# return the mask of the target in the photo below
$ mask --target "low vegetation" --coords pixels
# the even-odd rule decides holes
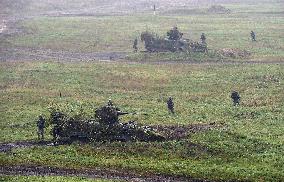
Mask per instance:
[[[278,60],[284,56],[283,46],[284,44],[283,33],[283,19],[281,15],[281,6],[284,6],[279,2],[268,2],[264,1],[255,3],[249,6],[245,3],[230,4],[226,4],[226,8],[231,9],[234,13],[226,14],[199,14],[181,15],[177,14],[169,15],[160,15],[154,16],[148,13],[140,13],[133,16],[104,16],[38,17],[31,19],[27,19],[21,22],[24,33],[17,36],[8,37],[4,42],[8,42],[6,46],[26,47],[40,49],[44,49],[59,50],[75,52],[105,52],[112,51],[133,52],[133,42],[135,38],[140,39],[140,33],[147,30],[163,35],[174,26],[178,26],[179,30],[184,33],[184,38],[188,38],[199,42],[201,33],[205,33],[209,50],[218,50],[226,48],[231,48],[245,50],[251,53],[249,59],[262,60]],[[251,42],[250,34],[251,29],[255,31],[257,42]],[[139,51],[144,50],[143,44],[140,40],[138,45]],[[270,7],[270,12],[263,8],[264,3],[266,7]],[[178,55],[171,54],[170,58]],[[204,60],[209,59],[206,56]]]
[[[90,145],[73,144],[69,146],[47,147],[37,147],[15,150],[11,153],[1,154],[1,163],[6,165],[13,164],[34,164],[38,165],[77,168],[85,167],[89,168],[96,167],[128,170],[140,173],[157,173],[213,179],[270,180],[283,178],[283,107],[283,85],[281,81],[284,77],[283,65],[244,65],[240,64],[218,65],[197,65],[171,64],[167,65],[115,63],[76,63],[27,62],[23,63],[1,63],[1,87],[3,94],[1,94],[1,118],[1,141],[36,140],[36,128],[35,121],[40,113],[48,113],[47,107],[51,103],[71,103],[82,102],[88,105],[88,101],[92,101],[93,105],[87,106],[87,108],[97,107],[106,103],[109,98],[124,111],[133,112],[138,114],[125,116],[125,120],[136,120],[140,123],[154,126],[159,125],[176,125],[205,124],[220,125],[209,130],[194,132],[182,139],[159,143],[155,142],[147,143],[94,143]],[[238,90],[242,98],[240,107],[233,107],[229,97],[232,90]],[[170,94],[174,98],[176,114],[171,116],[167,110],[165,101]],[[62,97],[58,97],[61,91]]]
[[[111,99],[116,106],[131,114],[120,117],[122,121],[134,121],[142,125],[149,125],[166,136],[164,141],[144,142],[92,141],[88,143],[74,142],[69,145],[36,145],[25,148],[16,148],[0,153],[0,166],[26,165],[31,166],[60,167],[70,169],[113,169],[141,174],[156,174],[187,177],[197,179],[243,181],[284,181],[284,83],[284,67],[282,63],[284,55],[284,36],[283,3],[278,0],[241,1],[237,3],[225,2],[221,6],[229,9],[230,13],[213,13],[207,12],[208,7],[203,4],[192,8],[179,6],[182,10],[157,8],[156,16],[150,11],[137,11],[135,15],[124,13],[120,17],[112,13],[107,15],[74,15],[75,1],[65,7],[73,9],[68,16],[59,15],[53,16],[40,16],[36,10],[31,9],[31,17],[19,21],[13,33],[0,37],[0,49],[9,55],[17,56],[18,51],[31,53],[33,50],[42,51],[46,61],[14,61],[0,62],[0,143],[22,141],[37,141],[36,121],[41,113],[47,119],[49,115],[48,107],[55,104],[62,105],[67,104],[73,113],[79,109],[87,119],[95,115],[94,111]],[[144,46],[139,38],[142,31],[148,31],[163,35],[174,26],[178,26],[179,30],[184,33],[183,37],[199,41],[201,33],[205,33],[209,53],[191,53],[175,52],[145,53]],[[127,60],[98,61],[84,60],[70,63],[68,59],[59,61],[51,59],[44,54],[45,51],[64,53],[86,54],[96,52],[127,52]],[[19,181],[91,181],[83,178],[49,177],[1,176],[0,180]],[[234,106],[230,97],[231,91],[238,91],[241,97],[240,106]],[[175,114],[169,114],[165,101],[172,95],[175,106]],[[133,42],[135,38],[139,39],[138,49],[143,52],[133,53]],[[46,125],[46,140],[50,141],[52,125]],[[38,5],[39,11],[51,7],[41,6],[44,1],[32,1]],[[252,29],[256,34],[256,41],[252,42],[249,37]],[[64,1],[58,1],[58,7],[62,6]],[[173,2],[167,0],[168,5]]]

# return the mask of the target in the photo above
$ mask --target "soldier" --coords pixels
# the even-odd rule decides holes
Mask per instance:
[[[54,145],[58,144],[57,143],[57,140],[59,136],[59,126],[57,125],[55,125],[52,131],[53,141]]]
[[[256,36],[254,32],[255,31],[251,31],[251,33],[250,33],[252,41],[256,41]]]
[[[111,99],[109,99],[107,105],[108,106],[113,106],[113,103]]]
[[[38,121],[37,120],[38,134],[38,139],[41,140],[39,139],[43,140],[44,138],[44,133],[45,123],[45,119],[41,116],[43,115],[40,115]]]
[[[168,31],[167,34],[169,40],[175,40],[176,41],[181,39],[183,35],[184,34],[180,32],[176,26],[174,26],[172,30]]]
[[[204,44],[206,44],[206,38],[204,33],[202,33],[200,39],[201,39],[201,43]]]
[[[170,98],[167,100],[167,105],[169,112],[172,112],[170,113],[174,114],[174,105],[172,97],[168,97]]]
[[[238,92],[237,91],[233,91],[231,94],[231,99],[232,97],[234,106],[241,104],[240,103],[240,96]]]
[[[134,50],[134,52],[137,52],[138,50],[138,46],[137,48],[138,42],[137,38],[135,38],[133,46]]]

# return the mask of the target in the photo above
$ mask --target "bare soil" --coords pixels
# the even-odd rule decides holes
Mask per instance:
[[[201,124],[183,125],[161,125],[153,126],[153,128],[157,130],[157,131],[165,136],[167,140],[177,140],[187,138],[191,135],[190,134],[201,132],[218,128],[224,128],[224,126],[223,125],[219,125],[213,122],[214,123],[206,124]]]
[[[0,175],[13,175],[36,176],[69,176],[84,177],[96,179],[106,179],[119,180],[135,182],[147,182],[145,181],[154,182],[182,182],[186,181],[191,182],[209,182],[208,180],[196,179],[188,177],[171,176],[156,174],[137,174],[127,171],[122,171],[106,169],[101,169],[97,168],[93,169],[74,169],[62,168],[43,166],[30,166],[26,165],[14,166],[8,166],[0,165]]]

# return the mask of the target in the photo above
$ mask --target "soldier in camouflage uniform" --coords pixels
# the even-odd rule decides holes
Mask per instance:
[[[235,106],[240,104],[240,96],[238,92],[237,91],[233,91],[231,94],[231,97],[233,101],[233,105]]]
[[[135,38],[133,46],[134,50],[134,52],[137,52],[138,50],[138,46],[137,48],[138,42],[137,38]]]
[[[113,103],[111,99],[109,99],[107,105],[108,106],[113,106]]]
[[[38,134],[38,139],[40,140],[44,140],[44,133],[45,123],[45,119],[41,116],[43,115],[40,115],[38,121],[37,120]]]
[[[255,31],[251,31],[251,33],[250,33],[252,41],[256,41],[256,36],[254,32]]]
[[[206,38],[204,33],[202,33],[200,39],[201,39],[201,43],[204,44],[206,44]]]
[[[180,32],[176,26],[174,27],[173,28],[173,29],[167,32],[168,39],[171,40],[175,40],[176,41],[181,39],[183,35],[184,34]]]
[[[54,145],[57,144],[58,139],[59,137],[60,129],[61,128],[57,125],[56,124],[52,130],[53,141]]]
[[[167,101],[167,106],[170,113],[174,114],[174,103],[172,97],[169,97]]]

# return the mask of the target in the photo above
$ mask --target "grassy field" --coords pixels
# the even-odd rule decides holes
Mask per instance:
[[[162,65],[145,64],[109,63],[80,63],[25,62],[23,63],[1,63],[1,108],[1,141],[32,140],[36,138],[35,120],[40,113],[47,114],[47,109],[50,103],[85,103],[95,107],[103,105],[110,97],[122,110],[139,113],[122,118],[124,120],[133,119],[141,123],[151,125],[165,125],[202,123],[207,124],[216,122],[221,128],[203,132],[198,132],[183,140],[160,143],[120,143],[64,146],[60,147],[38,147],[15,150],[11,153],[1,154],[1,164],[28,164],[47,165],[60,167],[89,168],[96,167],[122,169],[143,173],[157,173],[213,179],[278,180],[283,179],[283,142],[284,98],[283,91],[284,87],[282,82],[284,78],[283,65],[272,64],[268,65],[219,64],[207,65],[166,64]],[[229,97],[231,90],[238,90],[242,98],[241,107],[233,107]],[[170,94],[174,99],[177,115],[169,115],[164,101]],[[58,98],[60,90],[64,98]]]
[[[159,16],[153,16],[149,13],[142,13],[120,16],[84,16],[50,17],[38,17],[31,19],[27,19],[22,22],[22,27],[25,33],[18,36],[13,36],[5,40],[15,46],[59,50],[78,52],[125,51],[132,51],[132,47],[134,38],[139,37],[142,31],[148,30],[157,33],[162,36],[176,24],[184,34],[184,37],[198,41],[202,32],[206,33],[209,49],[216,50],[224,48],[236,48],[248,50],[253,54],[249,59],[264,60],[268,60],[281,59],[284,55],[284,30],[283,9],[283,2],[277,1],[262,1],[252,4],[245,3],[225,4],[225,6],[233,12],[229,14],[216,14],[204,13],[206,6],[200,6],[201,13],[190,13],[190,9],[171,11],[161,11]],[[250,30],[256,31],[257,42],[250,42]],[[140,50],[143,50],[143,45],[140,41],[139,46]]]
[[[181,7],[181,9],[160,9],[157,16],[148,11],[117,16],[110,14],[106,16],[39,16],[31,13],[32,17],[19,21],[17,27],[20,32],[6,36],[1,36],[0,51],[15,48],[24,50],[33,49],[86,53],[95,52],[130,52],[128,61],[112,61],[108,62],[90,61],[75,62],[50,60],[40,61],[14,61],[0,62],[0,143],[27,140],[36,140],[36,120],[41,113],[48,118],[48,107],[55,103],[71,106],[82,105],[88,110],[89,118],[93,115],[93,110],[105,104],[110,98],[121,110],[136,113],[121,117],[122,121],[134,120],[142,124],[155,126],[162,125],[180,126],[193,124],[212,126],[210,130],[193,132],[184,139],[161,142],[114,143],[97,143],[83,144],[77,143],[61,146],[43,146],[15,149],[10,152],[0,153],[0,165],[33,165],[83,169],[99,168],[104,169],[114,169],[142,174],[161,174],[215,180],[284,181],[284,83],[284,65],[279,63],[284,59],[284,35],[283,2],[278,0],[244,1],[240,3],[223,3],[224,6],[232,10],[232,14],[211,14],[206,12],[207,6]],[[188,60],[187,54],[164,53],[158,54],[131,53],[134,38],[139,36],[142,31],[149,30],[163,35],[175,24],[184,33],[184,37],[198,41],[202,32],[206,33],[208,45],[211,50],[208,55],[198,54],[190,54],[190,59],[202,64],[196,64],[172,60]],[[235,48],[249,50],[252,54],[249,59],[267,61],[261,64],[229,62],[211,62],[220,59],[211,51],[223,48]],[[13,181],[92,181],[83,178],[47,177],[1,176],[0,180]],[[229,94],[236,89],[241,97],[241,106],[234,107]],[[169,114],[165,102],[170,95],[174,98],[176,115]],[[43,1],[39,1],[34,11],[50,11],[51,3],[48,7],[42,6]],[[257,42],[250,42],[250,30],[256,31]],[[51,139],[49,126],[46,132],[46,140]],[[69,8],[77,7],[75,0]],[[143,45],[139,41],[139,48],[143,51]],[[144,60],[143,64],[131,60]],[[168,59],[172,62],[162,62]]]

